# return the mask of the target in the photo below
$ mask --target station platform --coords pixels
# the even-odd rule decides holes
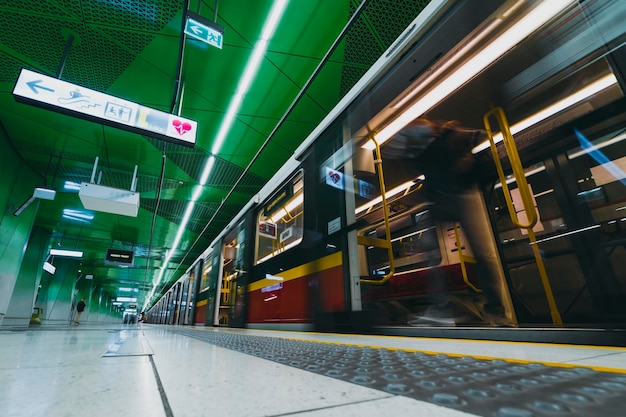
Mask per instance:
[[[626,394],[626,348],[529,343],[290,332],[221,328],[151,325],[142,323],[134,325],[82,325],[75,327],[48,327],[0,330],[0,417],[69,416],[109,417],[134,416],[309,416],[313,417],[386,416],[478,416],[501,417],[568,416],[624,416],[623,401]]]

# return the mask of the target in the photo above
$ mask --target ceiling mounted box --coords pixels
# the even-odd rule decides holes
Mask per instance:
[[[138,213],[140,198],[140,193],[127,190],[112,188],[90,183],[83,183],[78,194],[81,201],[86,209],[134,217],[137,217]]]

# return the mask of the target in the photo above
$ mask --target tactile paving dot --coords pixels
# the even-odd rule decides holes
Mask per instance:
[[[336,344],[227,333],[179,329],[167,330],[172,332],[195,338],[215,345],[356,384],[487,417],[517,417],[624,416],[624,396],[626,392],[626,375],[608,372],[600,372],[587,368],[560,368],[537,363],[521,364],[498,359],[491,360],[409,351]]]

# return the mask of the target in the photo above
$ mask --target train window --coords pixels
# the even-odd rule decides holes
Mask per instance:
[[[624,140],[626,136],[625,130],[621,126],[618,130],[596,140],[592,141],[581,132],[576,132],[581,146],[569,152],[568,157],[575,170],[578,187],[577,200],[578,204],[587,206],[591,213],[596,224],[606,222],[609,226],[624,221],[626,193],[624,186],[626,182],[626,148]],[[606,230],[615,228],[611,227]]]
[[[255,264],[261,263],[297,245],[302,241],[303,229],[303,174],[301,170],[297,175],[273,196],[261,209],[257,218]]]
[[[207,291],[210,287],[210,282],[212,267],[213,269],[212,260],[213,256],[209,255],[205,260],[203,265],[202,278],[200,288],[200,292]]]
[[[398,218],[391,221],[391,241],[393,250],[396,272],[406,272],[417,269],[440,264],[442,259],[436,225],[429,211],[425,210]],[[383,275],[389,272],[388,257],[386,249],[367,247],[368,268],[371,275]],[[384,226],[368,231],[367,236],[377,238],[385,238]]]

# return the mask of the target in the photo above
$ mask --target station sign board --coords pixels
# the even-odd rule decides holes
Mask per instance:
[[[134,252],[132,251],[109,248],[106,252],[105,260],[105,264],[113,264],[125,266],[133,266],[134,262]]]
[[[18,101],[52,110],[148,136],[192,147],[196,144],[197,122],[192,120],[143,106],[120,98],[105,94],[25,69],[22,69],[13,91],[14,98]]]

